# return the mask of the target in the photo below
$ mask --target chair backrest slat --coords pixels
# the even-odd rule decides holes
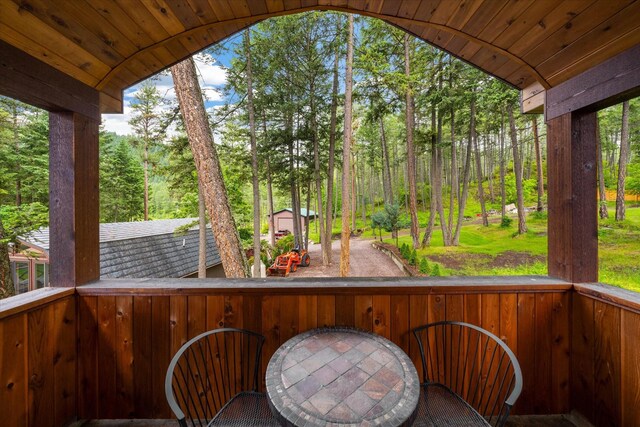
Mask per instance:
[[[442,384],[465,400],[491,424],[500,427],[504,425],[512,407],[522,390],[522,376],[519,364],[514,354],[505,343],[492,333],[477,326],[463,322],[449,321],[442,321],[422,326],[413,330],[420,352],[424,382]]]
[[[187,426],[187,420],[194,426],[207,426],[228,401],[241,392],[257,391],[258,383],[258,370],[264,338],[262,335],[250,331],[232,328],[222,328],[203,333],[185,343],[174,356],[168,368],[165,383],[165,391],[169,405],[182,426]]]

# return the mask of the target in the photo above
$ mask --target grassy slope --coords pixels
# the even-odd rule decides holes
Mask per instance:
[[[459,268],[442,270],[446,275],[504,275],[547,274],[546,262],[535,262],[517,267],[497,267],[490,261],[495,257],[509,251],[526,253],[533,256],[546,256],[547,252],[546,219],[537,219],[529,216],[527,220],[528,234],[521,236],[516,235],[517,219],[507,228],[503,228],[496,224],[492,224],[487,228],[469,221],[462,227],[459,247],[444,247],[439,226],[436,226],[430,248],[418,250],[419,257],[425,256],[432,261],[443,256],[452,257],[460,261]],[[640,207],[627,207],[626,219],[622,224],[618,224],[612,219],[601,221],[599,233],[599,271],[600,281],[640,292]],[[363,236],[373,237],[373,231],[358,219],[356,227],[365,229]],[[411,241],[407,230],[401,230],[399,244],[406,243],[410,245]],[[420,222],[422,231],[428,219],[426,214],[420,213]],[[395,244],[389,233],[383,233],[384,242]],[[334,225],[334,232],[339,234],[341,224],[339,218]],[[317,236],[312,231],[310,239],[317,242]],[[614,206],[610,205],[610,216],[615,214]],[[474,255],[465,260],[465,253]],[[314,230],[312,223],[310,231]]]

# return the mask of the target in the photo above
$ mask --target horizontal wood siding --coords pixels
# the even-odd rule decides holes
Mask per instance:
[[[569,389],[570,291],[562,288],[538,292],[490,291],[484,293],[476,288],[470,294],[452,293],[410,293],[403,295],[396,289],[364,288],[350,294],[328,295],[326,288],[314,295],[309,289],[279,293],[245,294],[232,290],[226,295],[206,293],[186,296],[149,295],[135,296],[128,292],[120,292],[116,295],[79,295],[79,308],[81,325],[79,338],[83,356],[79,362],[80,395],[99,396],[80,400],[79,411],[83,418],[170,418],[172,414],[164,402],[164,375],[172,354],[188,339],[205,330],[221,327],[242,327],[260,332],[266,337],[262,363],[262,379],[269,359],[279,346],[294,335],[316,327],[339,325],[352,326],[371,331],[391,339],[407,352],[419,368],[419,350],[410,332],[412,328],[438,320],[461,320],[480,325],[502,337],[519,357],[525,377],[524,391],[514,410],[519,413],[539,414],[553,412],[569,412]],[[84,346],[84,342],[94,344],[94,352]]]
[[[61,426],[75,419],[77,402],[76,373],[77,360],[76,339],[76,298],[72,294],[53,301],[0,319],[0,424],[8,426]]]
[[[613,299],[609,301],[591,295],[575,292],[573,296],[573,342],[571,360],[573,368],[571,379],[572,406],[581,413],[596,427],[611,426],[640,427],[640,311],[630,307],[622,307],[619,300]]]

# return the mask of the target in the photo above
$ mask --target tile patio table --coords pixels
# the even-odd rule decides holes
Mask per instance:
[[[266,374],[267,395],[271,409],[282,425],[302,427],[311,426],[408,426],[413,422],[419,397],[419,381],[415,367],[407,355],[393,343],[380,336],[371,333],[348,328],[325,328],[308,331],[289,340],[278,349],[269,362]]]

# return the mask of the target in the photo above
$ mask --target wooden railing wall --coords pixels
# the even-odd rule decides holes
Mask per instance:
[[[640,294],[601,285],[575,285],[573,297],[572,348],[571,364],[573,368],[571,382],[572,406],[597,427],[604,426],[640,427]]]
[[[266,336],[262,377],[269,358],[280,345],[298,333],[320,326],[347,325],[373,331],[394,341],[419,365],[419,352],[410,331],[413,327],[439,320],[462,320],[478,324],[502,337],[516,353],[522,366],[525,386],[516,408],[517,413],[537,414],[570,412],[569,380],[570,376],[570,285],[563,282],[536,284],[527,283],[513,284],[513,277],[510,282],[495,284],[496,280],[478,279],[477,284],[452,285],[451,281],[443,281],[440,286],[431,282],[400,282],[393,286],[355,282],[339,286],[322,283],[305,283],[305,287],[277,287],[215,286],[172,289],[160,283],[122,283],[116,287],[100,284],[79,288],[79,383],[79,418],[171,418],[164,396],[164,376],[172,354],[187,340],[203,331],[223,326],[245,328],[261,332]]]
[[[63,426],[76,419],[77,389],[76,373],[77,363],[76,340],[76,304],[75,289],[43,289],[13,298],[11,302],[0,305],[0,426]]]
[[[275,349],[293,335],[318,326],[347,325],[369,330],[392,339],[418,363],[418,349],[409,332],[415,326],[442,319],[463,320],[478,324],[502,337],[514,350],[523,368],[524,388],[515,410],[521,414],[553,414],[577,410],[596,426],[640,426],[640,295],[600,285],[572,285],[562,282],[520,279],[518,283],[502,278],[439,281],[399,280],[395,285],[382,281],[351,281],[287,282],[286,286],[270,287],[263,283],[182,282],[157,280],[137,281],[103,281],[78,289],[44,289],[0,303],[0,426],[62,426],[77,418],[171,418],[165,402],[163,380],[171,355],[191,336],[221,326],[241,327],[262,332],[267,338],[263,359],[263,370]]]

